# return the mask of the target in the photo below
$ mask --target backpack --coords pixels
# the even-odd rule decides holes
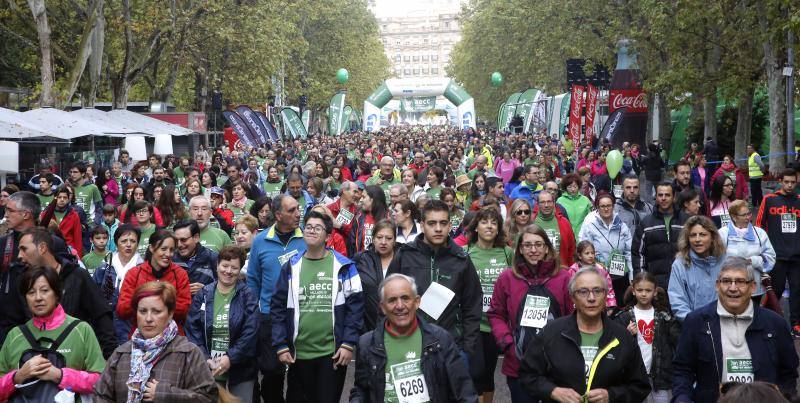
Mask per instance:
[[[35,338],[26,324],[18,326],[23,335],[31,346],[31,348],[23,352],[19,361],[19,367],[35,356],[40,355],[48,360],[51,364],[60,369],[66,367],[66,360],[64,356],[57,351],[58,348],[81,321],[76,319],[71,322],[54,341],[48,338],[42,338],[41,340],[52,342],[48,348],[42,347],[38,340]],[[16,389],[16,393],[8,400],[12,403],[52,402],[60,391],[57,383],[50,381],[42,381],[34,378],[24,380],[21,386]]]
[[[554,295],[545,287],[547,280],[544,283],[536,285],[530,284],[525,296],[520,302],[517,313],[516,322],[517,325],[513,332],[513,337],[516,356],[521,360],[530,343],[539,335],[543,327],[548,323],[561,316],[560,306]],[[544,298],[549,301],[549,307],[546,311],[538,310],[529,310],[526,318],[522,317],[526,314],[525,310],[526,302],[530,298],[538,299],[540,303],[545,301],[540,298]],[[543,322],[542,326],[538,327],[528,326],[523,326],[523,319],[528,322],[534,321]]]

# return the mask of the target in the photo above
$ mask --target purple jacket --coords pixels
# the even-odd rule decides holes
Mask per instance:
[[[528,290],[530,284],[540,284],[544,280],[531,277],[523,278],[515,274],[513,270],[507,268],[499,277],[495,285],[490,307],[487,314],[495,340],[505,355],[501,372],[506,376],[517,377],[520,364],[514,348],[506,348],[514,345],[513,332],[517,325],[516,320],[520,305]],[[549,278],[545,286],[553,295],[559,303],[561,314],[565,316],[571,314],[574,308],[568,289],[568,284],[571,277],[568,270],[563,268],[554,276]]]

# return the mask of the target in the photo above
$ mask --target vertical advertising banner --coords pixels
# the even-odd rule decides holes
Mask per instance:
[[[237,113],[229,111],[224,111],[223,116],[228,122],[238,136],[241,141],[248,147],[257,147],[257,143],[254,138],[252,134],[244,121]]]
[[[586,101],[585,124],[586,128],[585,137],[585,143],[591,144],[592,140],[596,135],[594,118],[595,120],[597,106],[597,102],[599,91],[594,85],[588,83]]]
[[[582,113],[581,109],[583,101],[584,87],[579,85],[573,85],[570,99],[569,120],[569,135],[575,145],[580,144],[581,132],[581,125]]]
[[[345,94],[341,92],[333,96],[330,102],[328,121],[328,127],[329,135],[336,136],[340,134],[342,129],[342,122],[345,104]]]

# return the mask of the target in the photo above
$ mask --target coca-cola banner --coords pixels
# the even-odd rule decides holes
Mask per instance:
[[[590,145],[596,134],[595,132],[594,121],[596,113],[597,101],[599,90],[593,84],[588,84],[587,89],[586,103],[585,120],[586,131],[585,132],[584,142]]]
[[[642,89],[617,89],[611,88],[609,95],[609,113],[612,113],[616,110],[623,107],[628,108],[626,113],[647,113],[648,109],[646,95]]]
[[[585,86],[573,85],[570,100],[569,131],[570,137],[575,145],[580,144],[581,132],[581,125],[583,96],[585,90]]]

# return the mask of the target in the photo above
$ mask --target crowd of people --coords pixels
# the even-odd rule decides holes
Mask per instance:
[[[226,145],[179,156],[153,156],[135,162],[124,149],[109,167],[76,162],[60,175],[45,167],[24,186],[7,185],[0,194],[3,259],[0,271],[0,401],[48,401],[81,398],[102,402],[339,402],[344,393],[351,402],[492,402],[499,361],[513,402],[641,402],[786,401],[797,398],[798,359],[793,340],[800,335],[800,291],[797,168],[781,171],[775,191],[761,197],[764,165],[751,145],[747,161],[738,165],[711,142],[702,149],[694,144],[684,158],[667,168],[659,144],[622,144],[623,167],[609,173],[605,156],[615,148],[606,142],[584,145],[540,135],[432,128],[396,128],[274,143],[254,150]],[[355,366],[355,384],[345,392],[346,367]],[[789,322],[782,317],[781,303],[788,282]]]

